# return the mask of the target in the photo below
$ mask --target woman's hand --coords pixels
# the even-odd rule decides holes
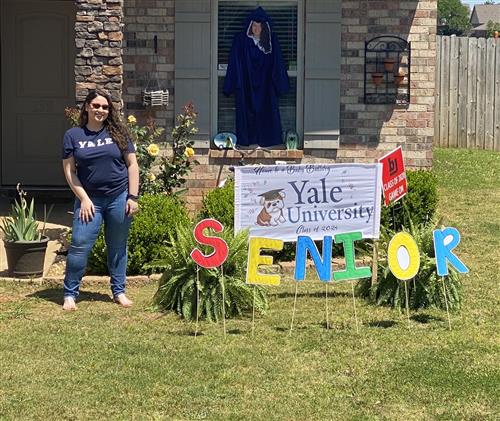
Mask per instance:
[[[136,200],[128,198],[126,205],[126,214],[129,216],[131,216],[138,212],[139,208],[139,206]]]
[[[89,199],[84,199],[81,203],[80,208],[79,217],[82,221],[86,223],[90,222],[93,218],[95,214],[95,209],[93,204],[91,200]]]

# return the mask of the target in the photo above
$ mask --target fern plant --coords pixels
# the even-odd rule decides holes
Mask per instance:
[[[196,318],[197,312],[200,319],[207,319],[211,321],[217,321],[222,318],[223,310],[222,302],[223,288],[225,289],[225,306],[226,318],[242,315],[244,311],[252,309],[255,294],[255,312],[264,313],[268,306],[266,290],[262,287],[248,285],[245,281],[245,272],[247,264],[248,240],[248,233],[244,231],[240,232],[234,236],[231,230],[224,231],[220,236],[227,242],[229,249],[229,255],[223,266],[223,278],[221,268],[207,269],[199,268],[197,282],[197,266],[189,254],[196,246],[205,253],[209,252],[195,242],[192,227],[187,224],[178,227],[174,233],[170,235],[170,241],[173,246],[169,248],[164,259],[151,263],[156,267],[161,267],[165,270],[159,282],[159,287],[153,299],[154,304],[161,310],[172,310],[187,320],[192,320]]]
[[[433,231],[437,225],[434,221],[428,224],[414,225],[410,219],[408,230],[402,228],[411,234],[419,248],[420,256],[420,268],[413,280],[407,281],[409,302],[409,307],[415,309],[432,307],[442,309],[446,309],[446,304],[443,291],[443,282],[437,274],[433,243]],[[406,298],[404,281],[398,280],[392,273],[387,262],[387,253],[389,242],[396,232],[386,228],[382,232],[379,242],[378,281],[372,285],[370,277],[360,280],[357,285],[357,292],[359,296],[366,298],[378,305],[388,305],[399,310],[404,309],[406,305]],[[448,276],[444,278],[449,309],[455,311],[460,310],[462,299],[462,286],[458,272],[451,268]]]

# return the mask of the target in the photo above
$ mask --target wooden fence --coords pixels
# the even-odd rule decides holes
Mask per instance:
[[[442,147],[473,148],[500,151],[500,40],[449,36],[437,36],[436,94],[435,130],[434,145]]]

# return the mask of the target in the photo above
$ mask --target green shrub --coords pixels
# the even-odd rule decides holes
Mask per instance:
[[[408,228],[410,217],[415,225],[425,224],[432,220],[435,215],[437,206],[437,181],[436,176],[432,172],[424,170],[418,170],[414,171],[407,171],[407,175],[408,193],[403,198],[387,207],[382,205],[381,218],[381,226],[397,231],[403,226]]]
[[[212,218],[217,220],[224,225],[224,227],[233,229],[234,225],[234,181],[229,181],[221,188],[217,188],[209,192],[203,197],[202,208],[198,216],[200,220],[207,218]]]
[[[139,200],[140,211],[135,215],[130,229],[128,241],[128,264],[127,273],[131,275],[144,274],[153,272],[157,269],[149,264],[155,260],[164,258],[170,245],[169,237],[174,231],[177,225],[189,225],[189,219],[185,207],[176,197],[163,195],[144,195]],[[97,240],[90,254],[86,273],[101,275],[107,274],[106,251],[103,229],[101,229]]]
[[[266,251],[265,255],[270,255],[274,257],[274,261],[277,262],[286,262],[295,260],[296,247],[296,243],[294,242],[286,242],[288,243],[284,243],[283,248],[281,251]]]
[[[420,268],[413,280],[407,281],[409,301],[409,307],[415,309],[433,307],[442,309],[446,308],[441,278],[437,275],[436,262],[434,255],[433,236],[433,230],[437,228],[435,223],[422,224],[415,227],[410,220],[410,230],[403,229],[411,234],[418,246],[420,254]],[[404,282],[397,279],[390,270],[387,261],[387,253],[389,242],[396,232],[389,230],[383,230],[379,243],[379,255],[377,277],[377,282],[372,285],[370,278],[361,279],[357,285],[357,294],[378,305],[387,305],[400,310],[406,307],[406,298]],[[459,275],[455,270],[451,269],[449,275],[445,279],[449,310],[460,310],[462,297],[462,287]]]
[[[86,274],[93,275],[108,275],[107,262],[107,251],[104,238],[104,230],[102,226],[101,228],[96,241],[88,257],[87,267],[86,270]]]
[[[222,318],[222,276],[220,268],[208,269],[200,268],[198,273],[199,279],[197,283],[197,266],[189,254],[197,246],[207,254],[206,248],[200,246],[196,243],[192,232],[193,228],[188,224],[177,226],[175,233],[170,233],[170,241],[176,245],[168,249],[164,259],[160,262],[154,262],[166,270],[160,280],[158,289],[153,300],[160,310],[173,310],[182,317],[189,320],[195,319],[197,312],[197,290],[199,293],[199,317],[211,320],[218,320]],[[229,255],[223,266],[224,274],[226,318],[241,315],[243,311],[252,309],[255,290],[255,310],[261,314],[268,308],[266,291],[263,287],[249,285],[245,283],[247,261],[248,243],[248,231],[241,231],[235,237],[232,230],[226,229],[219,235],[227,242],[229,249]]]

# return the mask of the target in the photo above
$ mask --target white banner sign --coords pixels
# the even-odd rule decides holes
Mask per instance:
[[[262,237],[283,240],[287,242],[296,241],[299,235],[306,235],[316,240],[328,235],[333,236],[341,233],[357,231],[362,232],[363,238],[378,238],[380,229],[381,183],[382,164],[313,164],[235,167],[235,232],[249,227],[251,237]]]

